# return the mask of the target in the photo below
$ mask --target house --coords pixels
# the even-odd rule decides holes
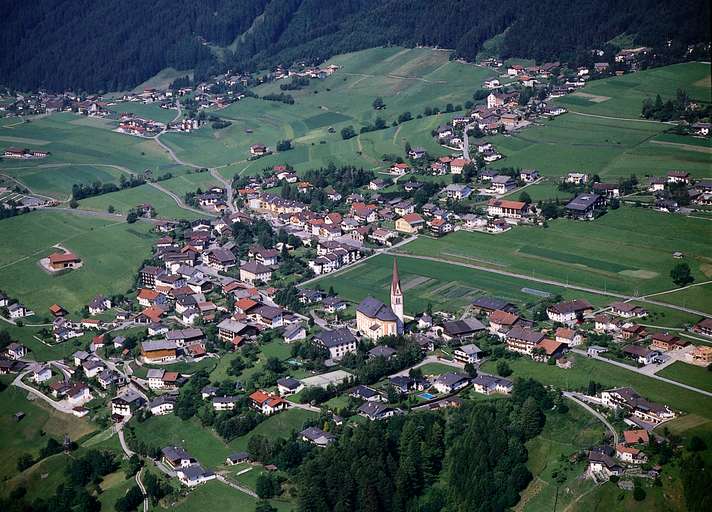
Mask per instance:
[[[196,459],[192,457],[189,453],[182,448],[174,446],[161,449],[161,461],[171,469],[176,470],[176,469],[188,467],[197,463]]]
[[[619,184],[598,182],[593,184],[593,190],[595,193],[607,198],[616,198],[620,197],[620,188]]]
[[[471,187],[466,184],[454,183],[445,187],[440,193],[443,194],[449,199],[458,201],[469,198],[473,191]]]
[[[667,173],[667,183],[681,183],[688,184],[690,181],[690,174],[685,171],[676,170],[672,170]]]
[[[278,391],[281,396],[286,396],[294,394],[299,392],[304,388],[304,384],[297,380],[290,377],[285,377],[277,380]]]
[[[548,360],[552,358],[557,359],[561,357],[566,351],[568,346],[564,343],[559,342],[551,339],[544,339],[537,343],[533,351],[532,356],[535,360],[544,361]],[[540,355],[535,355],[534,351],[540,352]]]
[[[35,313],[28,309],[23,305],[19,303],[14,303],[7,308],[9,315],[11,319],[18,319],[33,315]]]
[[[552,305],[547,308],[547,315],[550,320],[554,322],[558,322],[564,324],[572,325],[582,320],[584,316],[593,312],[593,307],[588,301],[580,299],[562,302]]]
[[[96,359],[88,359],[82,363],[83,371],[87,378],[93,378],[106,369],[105,365],[102,360]]]
[[[367,337],[371,339],[375,340],[383,336],[396,335],[402,332],[402,325],[392,308],[386,305],[382,302],[372,297],[367,297],[356,307],[356,320],[357,330]]]
[[[57,318],[66,316],[69,312],[59,304],[52,304],[48,309],[52,315],[53,317]]]
[[[174,360],[177,358],[177,347],[175,343],[164,340],[158,340],[156,341],[145,341],[141,343],[141,354],[146,362],[166,362]]]
[[[94,315],[102,313],[112,307],[111,300],[101,295],[97,295],[88,305],[88,310],[90,315]]]
[[[410,213],[396,220],[395,227],[397,231],[405,233],[412,234],[419,232],[425,225],[425,221],[420,214],[416,213]]]
[[[250,261],[240,267],[240,280],[254,286],[256,282],[267,283],[271,278],[272,274],[272,270],[268,267],[256,261]]]
[[[320,447],[325,447],[332,443],[336,440],[336,436],[316,427],[309,427],[297,434],[303,441],[308,442]]]
[[[683,340],[677,336],[671,335],[668,333],[662,333],[658,332],[653,334],[651,345],[655,348],[662,351],[668,351],[681,349],[689,345],[689,341]]]
[[[111,400],[111,407],[112,415],[124,417],[131,416],[134,412],[145,404],[146,400],[140,395],[132,389],[128,389]]]
[[[249,462],[251,459],[250,455],[246,452],[236,452],[229,455],[226,459],[226,465],[234,465]]]
[[[515,326],[507,333],[505,341],[507,349],[512,351],[530,355],[540,341],[541,342],[545,337],[544,333],[525,327]]]
[[[626,302],[615,302],[610,305],[612,314],[625,318],[643,317],[647,316],[647,311],[643,308],[639,306],[632,303]]]
[[[619,443],[616,447],[616,457],[622,461],[633,464],[643,464],[647,462],[647,456],[637,448],[627,446],[623,443]]]
[[[77,383],[66,391],[66,397],[70,405],[78,404],[82,404],[92,399],[93,398],[91,394],[88,386],[82,383]]]
[[[589,179],[589,175],[584,173],[574,172],[569,172],[566,177],[564,181],[575,185],[579,185],[587,183]]]
[[[218,390],[215,386],[205,385],[201,390],[201,396],[203,400],[216,396]]]
[[[253,156],[261,156],[265,155],[269,153],[269,148],[263,144],[254,144],[250,146],[250,154]]]
[[[268,393],[262,390],[258,390],[251,394],[249,398],[253,406],[254,407],[264,414],[268,416],[285,409],[288,407],[288,402],[279,396]]]
[[[494,393],[509,394],[513,388],[513,384],[510,380],[490,375],[480,374],[472,380],[473,388],[476,392],[487,395]]]
[[[650,402],[638,394],[631,388],[616,388],[601,392],[601,404],[614,410],[623,409],[642,421],[656,425],[675,417],[676,413],[669,408],[668,406]]]
[[[410,169],[409,165],[405,163],[394,163],[390,168],[390,173],[394,175],[401,176],[405,175]]]
[[[241,336],[254,329],[245,324],[232,319],[233,318],[226,318],[217,325],[218,329],[218,338],[224,342],[231,342],[236,337]]]
[[[49,380],[52,376],[52,371],[49,365],[45,366],[42,366],[34,370],[32,376],[33,381],[38,384]]]
[[[122,376],[116,372],[110,369],[105,369],[97,376],[97,380],[103,389],[107,389],[113,385],[117,385],[122,384],[124,380]]]
[[[657,192],[664,191],[666,186],[667,181],[666,178],[658,177],[652,177],[649,179],[648,190],[650,192]]]
[[[536,180],[540,178],[540,174],[538,170],[534,169],[524,169],[520,171],[520,179],[525,183],[532,183],[536,181]]]
[[[583,335],[579,333],[572,329],[565,327],[558,327],[555,332],[555,340],[558,342],[567,344],[569,346],[577,346],[582,344],[584,340]]]
[[[491,183],[491,190],[493,190],[495,194],[504,194],[516,187],[516,180],[510,176],[506,175],[497,175],[492,178]]]
[[[466,344],[454,350],[453,355],[455,360],[465,363],[471,363],[473,364],[479,362],[482,353],[483,353],[481,349],[474,344]]]
[[[627,430],[623,432],[624,441],[626,445],[642,444],[647,445],[650,439],[648,431],[644,429],[637,429],[633,430]]]
[[[445,373],[437,377],[433,383],[433,386],[439,393],[446,394],[452,393],[464,388],[470,383],[470,378],[465,375],[457,373]]]
[[[652,364],[660,359],[660,351],[650,350],[647,348],[635,345],[629,345],[622,349],[623,354],[634,359],[638,363],[644,365]]]
[[[382,401],[383,399],[382,395],[379,392],[372,388],[364,385],[359,385],[350,390],[349,396],[363,400],[368,402],[371,401]]]
[[[306,330],[304,326],[300,323],[296,323],[285,326],[282,332],[283,338],[285,343],[292,343],[296,341],[306,339]]]
[[[65,269],[70,269],[77,268],[81,263],[81,258],[70,252],[57,252],[49,255],[49,267],[55,271]]]
[[[511,313],[516,313],[517,310],[515,305],[505,300],[494,297],[483,296],[474,300],[471,305],[472,308],[475,313],[491,313],[496,310],[500,310]]]
[[[395,356],[397,352],[396,350],[390,347],[383,345],[377,345],[368,351],[368,355],[370,359],[381,357],[385,359],[389,359]]]
[[[479,333],[486,330],[486,326],[475,317],[443,322],[442,333],[443,338],[447,340],[462,339],[474,336]]]
[[[499,336],[506,334],[521,318],[516,314],[501,310],[495,310],[489,314],[489,329],[491,333]]]
[[[18,360],[24,357],[28,354],[28,349],[24,346],[15,342],[13,342],[8,345],[7,350],[7,355],[14,360]]]
[[[694,363],[699,364],[706,366],[712,363],[712,347],[703,345],[695,346],[691,356]]]
[[[394,376],[390,376],[388,381],[390,386],[392,386],[402,394],[405,394],[413,390],[423,391],[429,387],[429,382],[425,379],[413,378],[407,375],[398,375]]]
[[[565,207],[568,215],[572,218],[582,220],[590,220],[594,218],[595,212],[598,208],[602,207],[604,202],[604,198],[597,194],[590,194],[586,193],[579,195],[569,202]]]
[[[357,409],[358,414],[367,418],[372,421],[379,420],[391,417],[400,412],[396,409],[390,407],[382,403],[370,401],[367,401]]]
[[[194,487],[201,484],[216,478],[215,473],[209,470],[204,469],[199,463],[185,467],[181,467],[176,470],[176,475],[181,483],[189,487]]]
[[[463,158],[456,158],[450,161],[450,170],[451,174],[458,175],[462,174],[465,166],[470,162]]]
[[[606,347],[599,346],[595,345],[590,345],[587,349],[587,353],[588,357],[598,357],[603,353],[608,352],[608,348]]]
[[[327,297],[322,301],[324,311],[328,313],[333,314],[339,311],[344,311],[347,307],[347,302],[339,297]]]
[[[236,265],[237,261],[236,257],[231,251],[218,247],[216,247],[203,254],[203,260],[206,261],[207,265],[217,270],[225,272]]]
[[[210,400],[214,411],[229,411],[234,410],[237,406],[239,399],[235,396],[215,396]]]
[[[596,475],[602,475],[607,478],[613,475],[619,476],[623,474],[623,467],[619,464],[608,454],[600,451],[590,450],[588,457],[588,473]]]
[[[314,344],[329,351],[331,360],[338,360],[348,353],[356,351],[356,347],[357,341],[355,337],[348,328],[344,327],[331,330],[323,331],[315,335],[313,339]]]
[[[520,219],[528,212],[528,205],[524,202],[500,199],[489,199],[487,206],[487,212],[490,216],[516,219]]]

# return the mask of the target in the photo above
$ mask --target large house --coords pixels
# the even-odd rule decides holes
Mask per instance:
[[[146,400],[136,392],[130,389],[128,389],[111,400],[111,405],[112,415],[124,417],[130,416],[134,412],[145,404]]]
[[[650,402],[638,394],[631,388],[617,388],[604,391],[601,394],[601,404],[614,410],[623,409],[642,421],[656,425],[668,420],[672,419],[676,416],[675,412],[666,405]]]
[[[465,387],[470,383],[470,379],[465,375],[457,373],[445,373],[436,378],[432,386],[440,393],[447,394],[455,392]]]
[[[358,408],[358,414],[367,418],[370,420],[378,420],[388,418],[400,412],[398,410],[390,407],[383,403],[371,401],[367,401]]]
[[[175,343],[165,340],[157,340],[155,341],[145,341],[141,343],[141,356],[148,362],[166,362],[174,360],[177,358],[177,347]]]
[[[455,360],[465,363],[475,363],[479,361],[482,353],[482,350],[474,344],[466,344],[454,350],[453,355]]]
[[[397,231],[409,234],[413,234],[418,232],[424,228],[425,221],[421,215],[417,213],[410,213],[396,220],[395,227]]]
[[[506,334],[506,346],[508,350],[525,354],[530,355],[537,346],[546,336],[542,333],[526,327],[515,326]]]
[[[552,305],[547,308],[547,316],[551,321],[569,325],[573,325],[584,318],[584,316],[593,312],[593,306],[585,300],[577,299],[575,300],[562,302]]]
[[[488,215],[495,217],[500,217],[516,219],[520,219],[527,213],[528,205],[524,202],[500,199],[495,199],[493,198],[488,201],[487,211]]]
[[[476,392],[487,395],[494,393],[510,394],[513,388],[513,384],[510,380],[490,375],[480,374],[472,380],[473,388]]]
[[[356,351],[357,345],[357,339],[348,328],[344,327],[328,331],[323,331],[315,335],[313,339],[314,344],[329,351],[331,360],[338,360],[348,353]]]
[[[272,274],[272,270],[268,267],[256,261],[250,261],[240,267],[240,280],[253,285],[257,282],[267,283],[271,278]]]
[[[597,209],[603,206],[604,202],[604,197],[596,194],[584,193],[586,194],[580,194],[568,203],[565,208],[569,217],[576,219],[589,220],[593,219]]]
[[[249,396],[252,406],[264,414],[268,416],[285,409],[288,407],[288,402],[281,397],[281,396],[266,392],[262,390],[259,390],[254,392]]]

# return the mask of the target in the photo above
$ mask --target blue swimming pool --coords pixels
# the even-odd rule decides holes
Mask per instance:
[[[427,392],[424,392],[418,395],[418,396],[426,400],[429,400],[435,398],[435,395],[433,395]]]

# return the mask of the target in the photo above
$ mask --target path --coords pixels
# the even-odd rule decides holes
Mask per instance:
[[[144,468],[141,468],[137,474],[135,478],[136,482],[142,493],[144,497],[143,504],[143,508],[144,512],[148,512],[149,506],[149,498],[147,494],[146,490],[141,479]]]
[[[215,217],[217,216],[208,212],[196,209],[186,204],[178,195],[167,189],[155,182],[150,182],[149,185],[164,193],[172,198],[180,208],[186,210],[203,215],[206,215],[211,217]]]
[[[609,423],[605,416],[600,413],[584,402],[578,398],[577,393],[569,392],[563,392],[562,394],[567,398],[578,404],[591,414],[600,420],[612,434],[614,442],[613,445],[616,446],[619,442],[619,435],[615,428]]]
[[[67,403],[57,402],[53,400],[38,390],[22,382],[23,378],[32,371],[32,367],[26,371],[22,372],[13,380],[12,385],[20,388],[38,397],[46,402],[57,411],[67,414],[71,414],[73,407]]]
[[[234,489],[244,493],[254,498],[259,499],[259,496],[255,492],[248,488],[228,480],[222,475],[216,473],[216,479]]]
[[[222,183],[226,190],[227,196],[227,203],[230,210],[233,214],[236,210],[234,205],[234,201],[233,196],[234,194],[231,180],[226,180],[219,172],[217,168],[211,168],[209,172],[215,179]]]
[[[708,397],[712,397],[712,392],[710,392],[691,386],[660,376],[653,374],[649,374],[636,367],[631,366],[620,362],[595,355],[589,356],[587,352],[579,349],[571,349],[574,353],[604,362],[642,375],[654,379],[694,392],[704,395]]]
[[[10,180],[16,183],[20,186],[28,191],[28,195],[31,195],[44,198],[49,200],[56,201],[57,199],[52,197],[37,193],[33,192],[32,189],[14,177],[3,173],[0,176]]]
[[[571,110],[568,110],[569,113],[582,116],[621,121],[641,122],[648,123],[663,124],[676,125],[676,123],[670,121],[666,122],[645,119],[627,118],[616,117],[585,113]]]
[[[502,270],[480,265],[464,263],[446,259],[427,256],[396,252],[395,254],[403,257],[450,264],[501,275],[539,283],[557,286],[563,288],[581,291],[588,293],[613,297],[630,301],[641,301],[705,317],[712,318],[712,314],[693,309],[662,302],[647,299],[648,295],[636,297],[614,292],[561,282],[552,279],[540,278],[519,273]],[[392,252],[395,247],[385,250],[386,253]],[[655,295],[663,293],[670,293],[677,289],[666,292],[657,292]]]
[[[123,430],[123,423],[117,425],[117,431],[119,440],[122,448],[127,457],[131,457],[134,453],[128,446],[125,440]]]

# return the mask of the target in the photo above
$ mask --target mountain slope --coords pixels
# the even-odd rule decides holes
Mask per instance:
[[[236,69],[254,69],[300,59],[319,60],[340,53],[389,44],[408,46],[427,45],[454,49],[456,58],[473,59],[485,41],[507,29],[501,45],[502,56],[569,61],[625,32],[637,43],[666,49],[668,39],[674,43],[669,50],[681,55],[688,44],[710,41],[708,0],[643,0],[633,3],[623,0],[541,0],[535,3],[512,0],[212,0],[197,2],[182,0],[38,0],[34,2],[6,0],[5,24],[0,34],[0,46],[11,51],[0,52],[0,83],[23,89],[43,87],[53,90],[69,88],[89,91],[126,89],[146,79],[164,67],[195,68],[197,78],[227,66]],[[237,41],[232,50],[221,51],[224,61],[219,63],[204,43],[226,48],[233,41]]]

